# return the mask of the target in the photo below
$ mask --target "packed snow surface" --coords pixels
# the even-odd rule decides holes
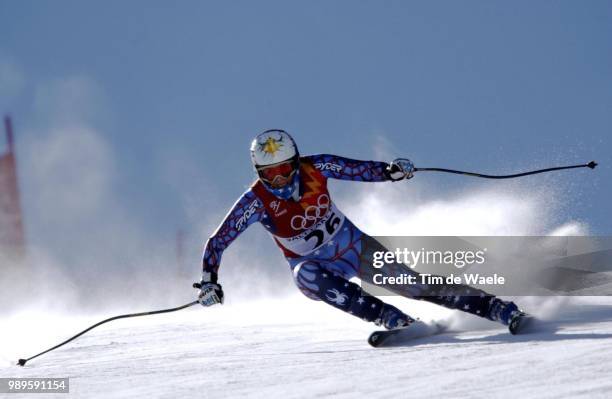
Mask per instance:
[[[558,398],[569,397],[608,398],[612,391],[610,364],[612,360],[612,300],[608,298],[516,298],[517,302],[545,319],[537,332],[512,337],[502,325],[419,302],[396,298],[389,299],[414,316],[447,321],[454,331],[406,342],[399,346],[374,349],[367,344],[367,336],[376,327],[322,304],[297,296],[288,298],[206,308],[196,306],[176,313],[115,321],[100,327],[61,348],[33,360],[24,367],[14,366],[17,358],[30,356],[57,343],[109,315],[77,317],[23,311],[3,320],[0,348],[0,377],[70,377],[70,397],[173,398],[191,396],[213,398],[237,397],[286,398],[326,397],[353,398],[360,394],[369,397],[446,397]],[[44,397],[68,397],[48,394]]]

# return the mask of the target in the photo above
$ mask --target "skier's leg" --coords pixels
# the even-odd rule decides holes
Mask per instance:
[[[519,310],[516,304],[510,301],[504,301],[499,298],[484,291],[465,285],[430,285],[427,291],[413,298],[433,303],[452,309],[456,309],[508,325],[514,313]]]
[[[322,262],[311,260],[307,260],[298,264],[293,271],[296,284],[305,295],[312,299],[322,301],[366,321],[381,325],[388,329],[400,327],[411,323],[415,320],[405,314],[395,307],[385,303],[373,296],[365,295],[360,287],[337,274],[328,270]]]
[[[397,285],[389,286],[388,289],[399,295],[409,298],[427,301],[452,309],[456,309],[508,325],[513,315],[519,310],[516,304],[510,301],[504,301],[479,289],[464,285],[454,284],[450,285],[444,284],[413,284],[409,285]],[[360,276],[367,281],[373,281],[368,273],[372,273],[371,262],[373,251],[389,252],[389,250],[373,238],[364,234],[362,238],[362,246]],[[415,276],[417,281],[421,281],[420,274],[403,264],[399,263],[391,263],[378,270],[387,276],[398,276],[402,274],[410,274]]]

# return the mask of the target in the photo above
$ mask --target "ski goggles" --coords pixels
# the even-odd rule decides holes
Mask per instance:
[[[260,167],[257,167],[257,171],[260,179],[274,188],[280,188],[287,184],[298,169],[297,161],[291,160],[287,161],[272,165]]]

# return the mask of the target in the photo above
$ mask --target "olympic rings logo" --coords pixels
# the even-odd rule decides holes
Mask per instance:
[[[304,216],[298,215],[293,216],[291,220],[291,227],[295,230],[303,230],[307,229],[311,227],[322,217],[326,214],[329,208],[330,204],[330,200],[327,194],[323,194],[318,197],[317,201],[317,205],[310,205],[305,209]]]

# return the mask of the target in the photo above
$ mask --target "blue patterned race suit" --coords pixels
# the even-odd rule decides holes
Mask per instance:
[[[327,179],[335,179],[366,182],[378,182],[391,181],[386,172],[388,164],[384,162],[355,160],[333,155],[321,154],[301,157],[299,170],[300,186],[300,197],[298,201],[280,199],[269,192],[260,180],[256,180],[252,185],[235,203],[221,224],[206,243],[203,256],[203,271],[210,273],[216,277],[223,252],[247,227],[258,221],[270,233],[291,267],[296,285],[309,298],[323,301],[350,314],[389,328],[393,328],[408,324],[414,320],[396,308],[364,292],[360,286],[348,280],[358,276],[360,263],[374,250],[387,251],[382,245],[355,226],[334,204],[327,189]],[[436,286],[411,286],[410,290],[398,288],[396,293],[410,298],[426,300],[443,306],[468,312],[507,324],[508,314],[517,307],[513,303],[502,301],[489,294],[467,286],[456,285],[452,287],[444,285]]]

